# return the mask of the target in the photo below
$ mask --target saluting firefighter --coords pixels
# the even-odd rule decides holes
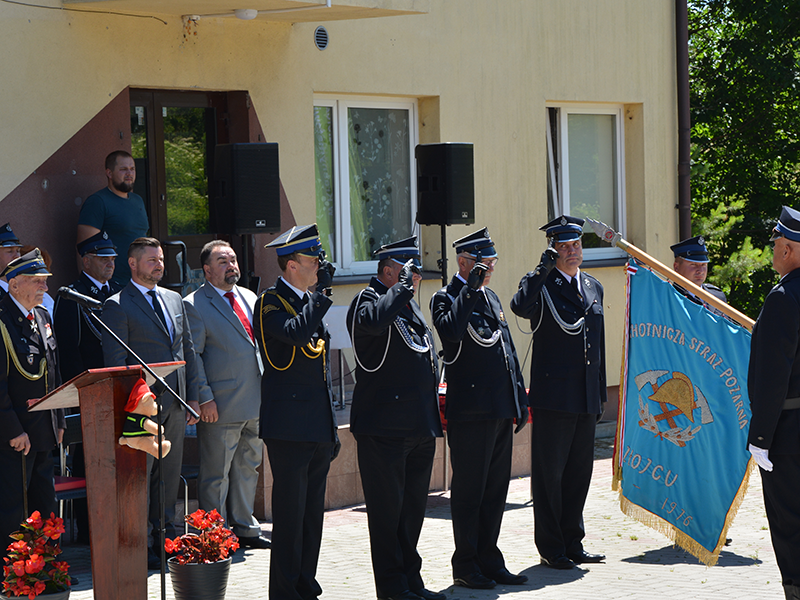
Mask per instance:
[[[569,569],[580,563],[594,563],[604,561],[605,555],[586,553],[581,542],[585,535],[582,513],[591,480],[596,422],[602,413],[606,395],[603,288],[595,278],[581,271],[583,219],[562,215],[540,228],[546,232],[549,243],[536,269],[524,276],[511,303],[511,310],[519,316],[530,320],[533,337],[529,400],[533,424],[531,452],[535,542],[543,565],[558,569]]]
[[[274,286],[265,291],[257,300],[254,312],[254,327],[265,369],[261,380],[260,436],[266,443],[273,477],[272,500],[273,527],[269,582],[270,600],[303,600],[319,596],[323,590],[315,578],[321,542],[326,481],[330,464],[338,451],[337,426],[332,394],[329,352],[330,335],[322,319],[332,304],[330,297],[334,268],[325,260],[316,224],[293,227],[265,247],[275,248],[282,273]]]
[[[435,447],[435,438],[443,436],[438,408],[438,373],[432,335],[414,298],[421,280],[421,264],[417,240],[414,236],[379,247],[374,254],[378,261],[378,274],[352,301],[346,319],[356,358],[357,374],[351,411],[351,431],[356,439],[358,460],[367,511],[372,561],[378,599],[395,600],[445,600],[446,595],[425,589],[420,572],[422,560],[416,549],[424,519]]]
[[[47,289],[47,279],[50,274],[38,248],[11,261],[1,273],[8,283],[8,293],[0,299],[0,421],[0,540],[4,540],[0,555],[4,555],[9,537],[33,511],[39,511],[45,518],[57,509],[53,479],[52,450],[61,439],[66,426],[63,410],[28,411],[27,400],[40,398],[58,387],[61,383],[58,369],[56,340],[49,315],[40,304]],[[25,515],[24,504],[26,494],[28,507]]]
[[[497,546],[511,473],[514,421],[518,433],[528,421],[527,396],[516,352],[499,298],[488,286],[499,256],[486,228],[455,241],[458,269],[449,285],[435,294],[430,302],[433,321],[443,345],[445,378],[447,385],[445,413],[452,468],[451,511],[456,549],[452,560],[454,583],[468,588],[489,589],[498,585],[522,585],[529,578],[508,572],[501,550]]]

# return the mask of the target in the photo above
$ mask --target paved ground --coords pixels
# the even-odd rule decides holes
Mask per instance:
[[[470,590],[452,586],[449,561],[453,550],[448,493],[432,493],[429,498],[427,515],[419,547],[423,560],[423,577],[429,589],[446,592],[449,600],[532,599],[606,600],[619,599],[718,599],[723,598],[777,600],[784,598],[764,512],[760,478],[757,473],[751,478],[751,487],[729,534],[733,542],[722,551],[718,565],[708,568],[654,531],[623,515],[619,509],[618,494],[611,490],[611,461],[607,443],[599,441],[593,479],[585,513],[587,551],[607,554],[607,563],[566,571],[555,571],[541,566],[533,541],[533,529],[528,478],[515,479],[511,484],[500,543],[510,570],[526,574],[530,581],[524,586],[499,586],[492,591]],[[323,589],[322,600],[375,599],[370,561],[366,517],[363,505],[327,512],[318,577]],[[227,600],[256,600],[268,598],[267,587],[270,551],[248,550],[237,553],[232,564]],[[87,547],[66,546],[64,555],[72,566],[71,573],[80,579],[71,596],[71,600],[88,600],[93,598]],[[159,573],[148,577],[148,599],[161,598]],[[167,574],[166,598],[173,598]],[[264,526],[265,535],[270,536],[271,523]]]

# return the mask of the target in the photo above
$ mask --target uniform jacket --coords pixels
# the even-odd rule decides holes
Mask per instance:
[[[62,410],[27,412],[27,400],[41,398],[61,384],[57,362],[57,350],[56,339],[47,311],[39,305],[33,309],[38,332],[34,332],[28,320],[13,301],[11,295],[7,294],[0,301],[0,321],[7,331],[10,344],[4,334],[0,339],[0,426],[0,445],[9,449],[9,441],[24,433],[28,434],[33,452],[46,451],[54,447],[57,439],[57,429],[66,427]],[[46,367],[41,376],[38,376],[42,359],[46,360]]]
[[[511,303],[511,310],[519,316],[530,320],[533,332],[533,351],[529,384],[529,400],[531,407],[583,414],[600,414],[606,397],[605,346],[604,338],[603,289],[600,283],[592,276],[580,271],[582,291],[585,299],[585,308],[576,292],[555,267],[549,274],[541,266],[523,278]],[[543,287],[547,290],[557,313],[566,324],[575,324],[581,317],[585,318],[584,331],[577,335],[568,335],[555,320],[543,297]]]
[[[682,294],[693,302],[697,304],[705,305],[713,314],[721,316],[725,314],[713,306],[707,304],[699,298],[684,288],[677,284],[672,285]],[[700,287],[705,290],[718,299],[727,303],[727,300],[726,296],[722,290],[712,284],[706,283],[704,282]]]
[[[432,335],[418,306],[413,300],[413,293],[399,284],[388,288],[373,276],[369,286],[353,299],[348,311],[346,323],[357,353],[357,375],[351,411],[351,431],[355,434],[392,437],[419,437],[442,436],[442,431],[438,408],[438,372]],[[403,322],[414,343],[420,346],[430,345],[428,352],[417,352],[409,347],[394,324],[397,317]]]
[[[90,368],[102,368],[104,363],[101,328],[91,321],[74,301],[64,299],[59,296],[55,300],[54,325],[59,343],[59,366],[62,378],[66,382]],[[85,274],[81,273],[80,277],[68,287],[103,303],[107,298]],[[108,281],[111,296],[121,289],[118,284]],[[95,311],[96,316],[100,316],[101,312]]]
[[[431,311],[436,329],[442,342],[447,395],[445,414],[447,420],[466,420],[520,418],[527,418],[527,396],[515,349],[499,298],[491,289],[484,288],[483,292],[471,290],[458,276],[454,276],[450,284],[435,294],[431,302]],[[474,334],[488,341],[498,329],[502,337],[489,347],[481,345],[473,338]]]
[[[219,414],[219,423],[233,423],[258,418],[261,401],[261,376],[263,368],[259,350],[248,334],[226,298],[222,297],[210,284],[206,284],[185,298],[184,303],[191,330],[197,364],[200,404],[214,400]],[[236,286],[252,312],[258,297],[250,290]]]
[[[748,390],[752,413],[748,441],[755,446],[770,450],[770,454],[800,454],[800,409],[782,410],[785,399],[800,397],[800,269],[796,269],[783,277],[767,296],[752,333],[750,359],[748,373]]]
[[[314,292],[304,304],[297,294],[280,278],[274,286],[265,291],[257,300],[254,315],[254,332],[261,351],[264,370],[261,385],[260,433],[261,439],[275,439],[304,442],[338,442],[331,384],[330,352],[330,336],[322,318],[333,303],[324,293]],[[319,340],[324,342],[323,352],[315,359],[307,344],[315,346]],[[283,306],[282,297],[297,314],[293,315]]]
[[[180,295],[173,291],[158,287],[157,291],[165,304],[174,328],[173,340],[147,299],[130,281],[120,292],[108,298],[104,304],[102,321],[148,364],[175,361],[185,361],[186,365],[179,368],[164,379],[186,402],[198,401],[197,365],[189,325]],[[118,366],[139,364],[104,330],[102,340],[105,366]],[[158,396],[163,410],[169,408],[174,400],[171,394],[163,392],[157,382],[152,391]]]

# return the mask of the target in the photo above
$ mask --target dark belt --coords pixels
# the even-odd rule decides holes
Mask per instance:
[[[796,397],[792,398],[787,398],[784,402],[783,406],[783,410],[787,410],[800,409],[800,397]]]

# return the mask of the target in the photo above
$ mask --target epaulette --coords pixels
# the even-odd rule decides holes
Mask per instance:
[[[721,289],[713,284],[709,283],[704,283],[704,286],[709,289],[717,290],[718,291],[722,291]]]

